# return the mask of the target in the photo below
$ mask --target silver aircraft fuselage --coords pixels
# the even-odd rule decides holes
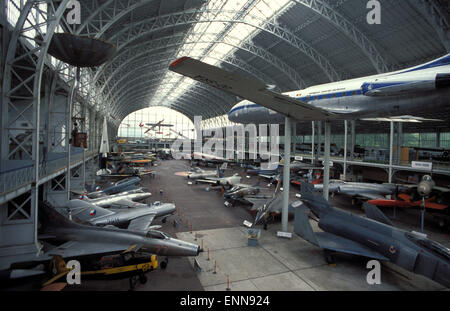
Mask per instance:
[[[334,113],[334,119],[352,120],[368,118],[375,118],[393,116],[411,115],[411,113],[432,111],[444,107],[449,104],[450,94],[450,53],[434,61],[414,67],[394,72],[313,86],[300,90],[284,93],[283,95],[289,96],[309,105]],[[272,110],[247,100],[243,100],[234,106],[228,113],[229,120],[236,123],[249,124],[249,123],[264,124],[284,123],[285,115]]]
[[[398,186],[394,184],[377,184],[373,183],[353,182],[346,182],[338,180],[331,180],[329,184],[329,192],[337,194],[345,194],[351,196],[357,196],[363,194],[370,194],[383,196],[390,195],[394,194]],[[317,191],[323,191],[323,184],[316,184],[313,188]]]
[[[68,220],[55,211],[44,212],[49,215],[49,221],[42,229],[46,235],[54,236],[56,240],[63,241],[76,241],[85,242],[91,244],[99,243],[99,245],[110,245],[113,247],[123,247],[125,251],[129,248],[137,247],[139,251],[150,253],[163,256],[197,256],[200,251],[200,247],[195,244],[172,238],[162,232],[154,230],[150,230],[146,233],[142,232],[135,232],[123,229],[115,228],[107,228],[78,224]]]
[[[67,204],[68,209],[71,211],[71,216],[76,219],[82,222],[87,222],[92,225],[101,226],[112,225],[122,227],[126,226],[133,220],[148,215],[154,215],[155,218],[162,217],[175,213],[176,209],[175,205],[171,203],[163,203],[124,209],[105,209],[101,207],[98,207],[90,202],[79,200],[70,200]]]
[[[119,226],[123,226],[128,224],[132,220],[146,215],[155,214],[155,218],[160,217],[166,216],[172,214],[176,211],[175,205],[170,203],[163,203],[163,204],[147,207],[142,207],[130,209],[112,209],[110,210],[115,213],[112,215],[101,216],[93,218],[89,221],[92,225],[101,226],[110,225]]]
[[[113,195],[106,196],[98,198],[92,199],[84,198],[81,200],[85,200],[88,202],[96,205],[102,207],[106,207],[117,204],[120,200],[125,199],[133,201],[141,201],[150,197],[151,197],[151,193],[147,192],[145,192],[140,189],[136,189],[138,190],[132,190]]]

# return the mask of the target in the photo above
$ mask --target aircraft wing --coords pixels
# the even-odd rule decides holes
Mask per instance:
[[[50,256],[56,256],[58,255],[64,258],[80,257],[85,256],[91,256],[98,255],[96,256],[111,254],[120,253],[127,249],[130,245],[123,244],[103,243],[96,242],[78,241],[69,241],[65,243],[48,251],[43,255]]]
[[[345,238],[326,232],[315,232],[315,236],[318,243],[321,248],[333,251],[350,254],[386,261],[390,260],[382,255],[361,244]]]
[[[138,174],[140,177],[146,175],[148,175],[152,173],[151,171],[139,171]]]
[[[393,121],[393,122],[414,123],[419,123],[428,122],[443,122],[443,120],[439,119],[431,119],[406,115],[404,116],[393,117],[383,118],[364,118],[360,120],[365,121],[370,121],[385,122],[389,122]]]
[[[366,203],[364,203],[364,209],[366,213],[367,217],[374,220],[388,225],[393,226],[393,223],[387,218],[385,214],[374,205]]]
[[[188,57],[184,57],[175,61],[170,65],[169,69],[173,71],[196,80],[253,102],[283,114],[299,120],[323,120],[332,119],[336,115],[327,111],[310,105],[306,103],[284,95],[270,91],[264,83],[256,79],[250,79],[239,75]]]
[[[450,189],[445,187],[435,186],[434,185],[433,190],[437,190],[445,193],[448,192],[450,192]]]
[[[386,198],[382,195],[370,193],[358,193],[358,195],[357,196],[361,198],[371,200],[380,199],[384,199]]]
[[[214,177],[208,178],[208,177],[204,179],[198,179],[195,181],[202,183],[216,184],[219,180],[219,178],[212,178]]]
[[[250,208],[253,210],[257,210],[258,209],[262,206],[267,203],[268,199],[266,198],[258,198],[255,197],[251,198],[246,198],[244,199],[254,205]]]
[[[276,177],[278,175],[272,175],[262,174],[258,174],[258,176],[259,176],[266,179],[271,179]]]
[[[121,199],[113,203],[112,205],[118,205],[125,206],[131,208],[137,207],[140,204],[137,202],[135,202],[131,200],[127,199]]]
[[[128,230],[136,232],[147,232],[156,215],[156,213],[151,213],[153,214],[149,214],[133,219],[130,223],[128,227]]]
[[[302,204],[293,204],[293,208],[295,208],[295,213],[294,232],[307,241],[326,250],[357,255],[380,260],[389,260],[387,258],[369,248],[364,245],[328,232],[314,232],[311,226],[308,215],[310,211]]]

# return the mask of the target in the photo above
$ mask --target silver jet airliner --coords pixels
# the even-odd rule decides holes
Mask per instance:
[[[448,105],[450,96],[450,53],[438,59],[415,67],[394,72],[309,87],[303,90],[294,91],[281,94],[272,91],[262,82],[256,79],[250,79],[239,75],[188,57],[179,58],[170,65],[170,70],[240,97],[247,100],[237,104],[229,113],[229,118],[232,122],[241,113],[262,106],[274,111],[265,111],[269,113],[277,113],[302,121],[337,120],[351,120],[409,115],[414,112],[420,112],[440,109]],[[259,123],[254,113],[251,122]]]

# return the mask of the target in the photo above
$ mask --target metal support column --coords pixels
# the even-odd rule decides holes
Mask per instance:
[[[297,123],[293,122],[292,127],[292,151],[293,155],[291,156],[295,157],[296,153],[296,140],[297,142],[296,135],[296,124]]]
[[[321,150],[322,140],[322,128],[323,124],[322,121],[318,121],[318,127],[317,136],[318,134],[317,143],[317,154],[316,152],[317,161],[318,161],[322,154]]]
[[[397,125],[397,159],[396,164],[399,165],[401,164],[402,146],[403,144],[403,124],[402,122],[398,122]]]
[[[311,152],[312,152],[311,157],[311,163],[314,164],[315,162],[315,123],[316,122],[312,121],[312,127],[311,144],[312,145]]]
[[[284,143],[285,149],[284,165],[283,178],[283,185],[282,220],[282,231],[287,233],[288,219],[289,192],[290,188],[290,149],[289,147],[291,143],[291,119],[288,117],[286,117],[285,122],[285,139]]]
[[[82,186],[85,187],[86,183],[86,161],[85,152],[86,150],[83,146],[83,158],[82,171],[83,169],[82,176]]]
[[[66,182],[67,200],[70,200],[70,191],[71,187],[70,186],[71,172],[70,168],[71,158],[71,143],[75,142],[70,140],[70,139],[72,135],[71,130],[72,132],[72,110],[74,97],[74,93],[76,88],[79,72],[79,69],[77,69],[77,72],[75,77],[74,78],[72,87],[68,98],[67,127],[66,135],[67,147],[67,163]]]
[[[392,183],[393,170],[393,153],[394,135],[394,122],[392,121],[390,121],[390,139],[389,158],[389,169],[388,182],[391,183]]]
[[[348,143],[348,122],[346,119],[344,122],[344,157],[343,172],[343,176],[344,180],[347,180],[347,161]]]
[[[438,128],[436,130],[436,147],[439,148],[441,147],[441,130],[442,129]]]
[[[323,195],[326,200],[328,200],[329,196],[329,192],[330,168],[330,153],[331,129],[331,125],[329,121],[325,121],[325,136],[324,157],[324,168],[323,189]]]
[[[350,155],[350,160],[354,161],[354,151],[356,144],[356,125],[354,120],[352,120],[351,123],[351,138]]]

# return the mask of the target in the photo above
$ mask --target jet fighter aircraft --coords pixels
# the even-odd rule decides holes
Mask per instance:
[[[212,177],[220,177],[221,172],[227,168],[227,163],[223,163],[221,167],[220,168],[218,167],[216,171],[209,170],[205,170],[198,168],[197,167],[195,171],[187,172],[182,172],[176,173],[176,175],[183,176],[187,177],[187,179],[195,180]]]
[[[137,188],[141,181],[141,178],[137,177],[130,177],[118,181],[113,183],[108,187],[102,190],[100,189],[94,192],[87,193],[86,196],[90,198],[96,198],[108,195],[116,194],[125,191],[133,190]]]
[[[325,258],[328,263],[334,263],[333,252],[352,254],[383,261],[389,261],[407,270],[427,277],[445,286],[450,288],[450,250],[443,246],[427,238],[424,234],[413,232],[408,232],[394,227],[390,220],[375,206],[370,204],[364,203],[367,218],[352,214],[333,207],[320,195],[315,195],[313,186],[305,182],[301,188],[301,199],[303,203],[296,208],[295,217],[294,232],[307,241],[325,250]],[[308,219],[308,209],[319,218],[318,226],[325,232],[314,232]]]
[[[112,195],[105,196],[91,199],[86,195],[82,194],[79,199],[90,203],[100,207],[119,207],[124,206],[130,208],[140,206],[147,206],[141,203],[137,203],[136,201],[141,201],[150,197],[151,193],[144,190],[144,188],[140,188],[133,190],[127,191]]]
[[[268,198],[264,197],[257,198],[259,197],[246,198],[246,200],[253,204],[251,211],[256,211],[255,219],[253,224],[256,225],[262,222],[266,230],[268,222],[270,216],[274,216],[281,213],[283,197],[281,191],[279,191],[281,183],[278,183],[273,196]],[[293,213],[295,210],[293,206],[294,203],[289,203],[288,211]]]
[[[246,200],[246,196],[251,195],[255,195],[259,193],[260,191],[259,182],[254,185],[243,184],[239,184],[241,183],[235,185],[229,190],[224,193],[224,197],[230,204],[234,206],[236,202],[240,202],[246,204],[250,203],[250,202]]]
[[[221,173],[220,173],[219,177],[207,177],[203,179],[197,179],[196,182],[204,183],[208,183],[212,186],[221,186],[224,190],[226,186],[227,187],[230,188],[237,184],[241,182],[241,178],[238,173],[228,177],[223,177]]]
[[[80,222],[86,222],[92,225],[101,226],[111,225],[123,228],[126,228],[131,231],[137,230],[142,231],[148,230],[155,217],[164,217],[164,223],[166,218],[173,214],[176,209],[174,204],[166,203],[153,204],[149,206],[141,203],[141,206],[130,209],[106,209],[85,201],[77,199],[68,201],[67,206],[70,217]]]
[[[340,180],[331,180],[329,184],[329,192],[333,194],[345,194],[355,198],[361,198],[365,200],[385,198],[385,196],[397,194],[398,192],[406,190],[408,188],[401,185],[384,183],[384,184],[369,183],[355,182],[347,182]],[[323,184],[315,184],[313,188],[317,191],[323,191]]]
[[[132,231],[118,228],[112,225],[108,225],[104,227],[78,224],[65,217],[57,211],[47,204],[43,203],[40,207],[39,215],[41,224],[40,229],[40,235],[39,239],[44,239],[55,241],[65,242],[47,253],[47,255],[52,256],[58,255],[64,258],[97,254],[110,254],[126,252],[142,252],[165,256],[197,256],[200,251],[200,247],[194,244],[172,238],[162,232],[148,229],[148,221],[136,222],[131,227]]]

